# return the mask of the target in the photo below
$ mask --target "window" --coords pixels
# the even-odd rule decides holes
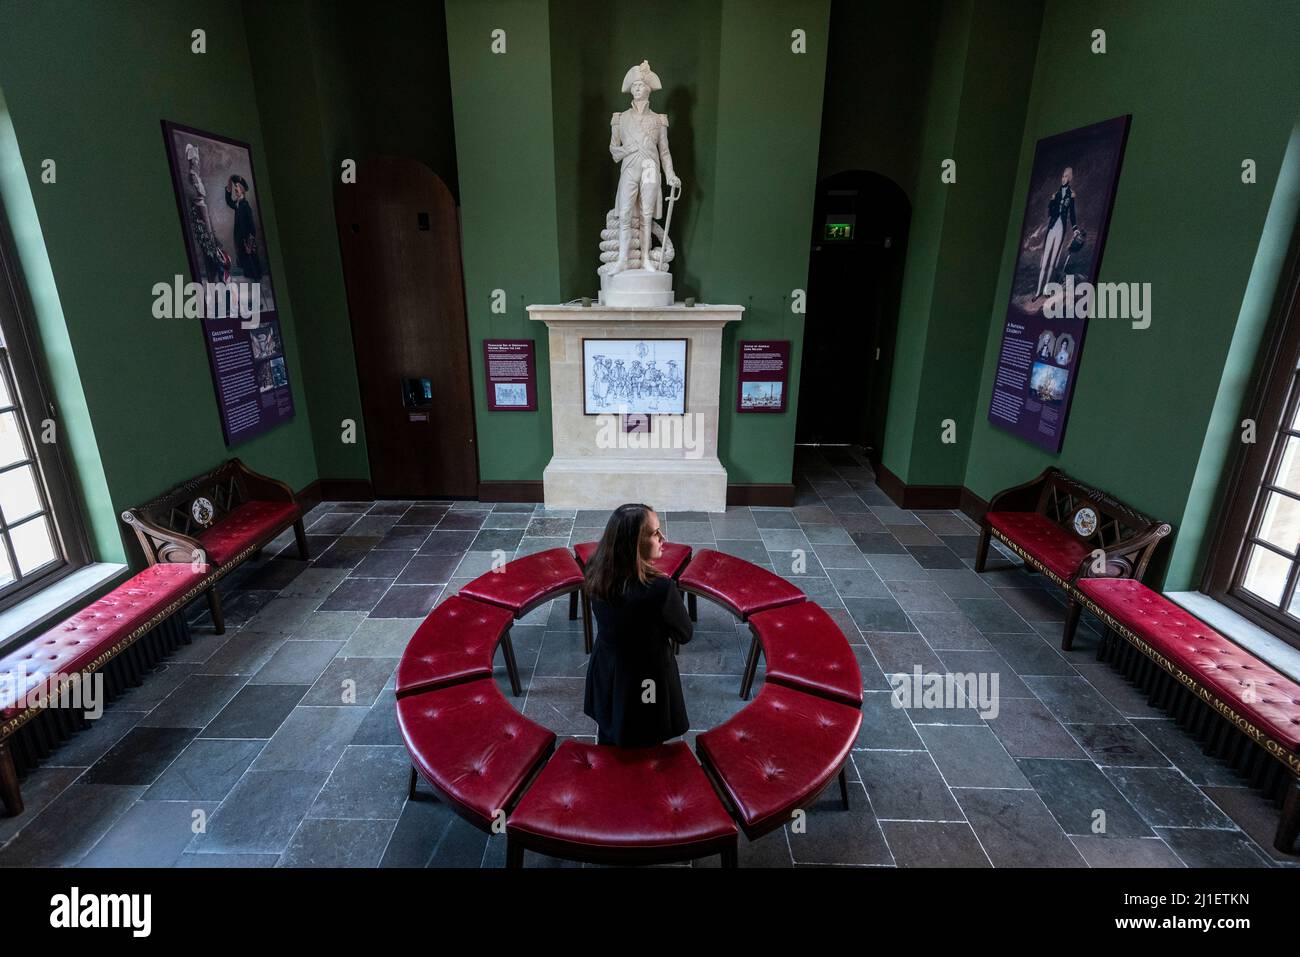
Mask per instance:
[[[1282,309],[1261,358],[1255,396],[1242,415],[1255,422],[1255,443],[1243,443],[1228,489],[1202,590],[1292,644],[1300,648],[1300,267],[1300,258],[1295,257],[1284,293]]]
[[[42,377],[27,292],[20,275],[3,209],[0,205],[0,611],[89,562],[89,550],[60,447],[57,418]]]

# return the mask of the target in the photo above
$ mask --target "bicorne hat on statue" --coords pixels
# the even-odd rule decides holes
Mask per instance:
[[[635,81],[640,80],[646,83],[650,90],[655,91],[660,90],[662,86],[660,79],[651,69],[647,60],[642,60],[641,63],[631,68],[625,75],[622,86],[622,92],[629,92],[632,85]]]

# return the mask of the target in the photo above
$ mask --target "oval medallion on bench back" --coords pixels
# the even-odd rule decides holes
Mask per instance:
[[[485,573],[461,588],[459,595],[511,609],[516,617],[521,617],[539,604],[556,596],[578,590],[583,585],[583,575],[572,554],[567,548],[554,548],[512,560],[499,569]]]
[[[1078,590],[1105,612],[1243,714],[1291,751],[1300,753],[1300,686],[1228,639],[1173,602],[1132,579],[1081,579],[1077,584]]]
[[[772,572],[745,560],[710,549],[703,549],[696,554],[678,580],[682,588],[716,601],[744,620],[758,612],[805,600],[806,596],[799,588]]]

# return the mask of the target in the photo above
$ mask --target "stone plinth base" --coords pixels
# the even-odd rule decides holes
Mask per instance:
[[[673,306],[674,298],[671,273],[634,268],[622,271],[611,276],[602,274],[600,278],[601,286],[598,300],[601,305],[617,307],[652,307]]]
[[[564,459],[556,457],[544,469],[544,495],[546,508],[611,509],[628,502],[644,502],[659,511],[698,511],[723,512],[726,506],[727,472],[717,458],[695,460],[613,459]]]

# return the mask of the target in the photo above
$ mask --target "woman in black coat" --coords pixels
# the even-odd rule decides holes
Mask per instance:
[[[663,539],[657,514],[644,504],[626,504],[615,510],[586,569],[586,587],[598,629],[587,671],[584,712],[598,723],[598,744],[638,747],[652,746],[684,734],[689,727],[672,640],[684,645],[692,636],[692,625],[675,582],[657,571],[651,563],[661,556]]]

